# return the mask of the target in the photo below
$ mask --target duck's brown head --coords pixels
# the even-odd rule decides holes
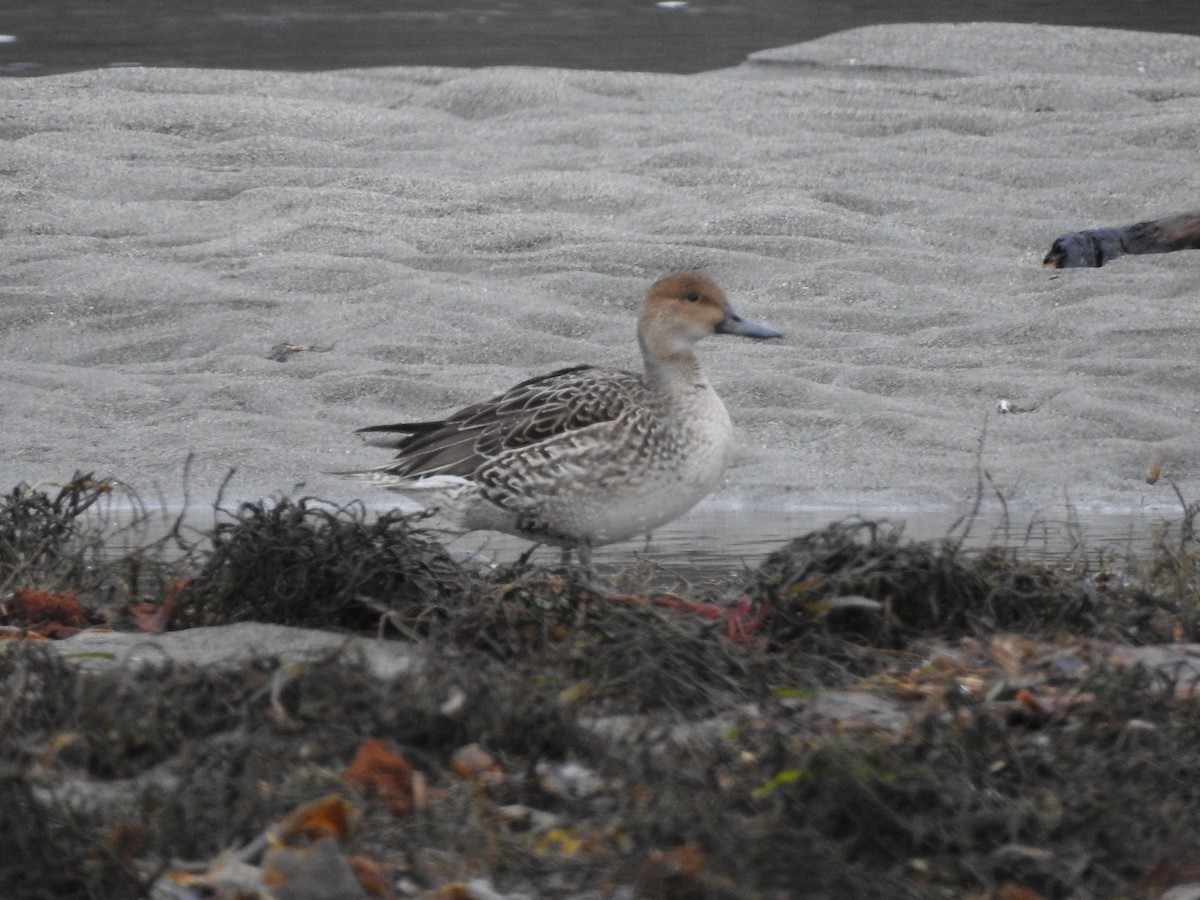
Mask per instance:
[[[639,323],[639,339],[646,354],[661,359],[681,354],[690,354],[696,342],[711,334],[728,334],[763,339],[783,337],[780,332],[744,319],[733,310],[721,288],[709,277],[692,272],[670,274],[651,285],[645,299]]]

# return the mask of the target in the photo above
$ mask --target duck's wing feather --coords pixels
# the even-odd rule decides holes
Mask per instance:
[[[645,389],[641,377],[630,372],[579,365],[532,378],[487,401],[468,406],[444,420],[376,426],[360,429],[358,433],[400,435],[385,442],[399,451],[396,460],[379,470],[403,477],[419,477],[437,474],[469,477],[478,468],[503,453],[529,446],[599,423],[611,421],[638,404]]]

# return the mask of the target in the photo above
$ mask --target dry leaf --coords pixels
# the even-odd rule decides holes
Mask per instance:
[[[4,605],[12,624],[39,627],[47,625],[59,625],[74,628],[84,627],[87,621],[87,611],[79,601],[77,592],[73,590],[53,591],[24,587],[16,590]]]
[[[370,793],[380,798],[397,817],[407,815],[424,802],[424,781],[416,775],[412,767],[399,752],[390,748],[377,738],[368,740],[361,745],[349,767],[343,773],[344,777],[361,785]]]
[[[361,812],[344,798],[331,794],[297,808],[277,829],[278,838],[286,844],[293,844],[301,839],[312,842],[328,837],[343,843],[357,830],[362,818]]]

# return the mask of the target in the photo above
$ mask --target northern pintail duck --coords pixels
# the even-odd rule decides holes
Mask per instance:
[[[695,273],[676,273],[655,282],[645,296],[637,331],[644,367],[643,374],[584,365],[563,369],[524,381],[492,399],[466,407],[443,420],[360,428],[375,444],[399,449],[396,459],[387,465],[350,475],[402,493],[439,510],[455,529],[499,531],[577,551],[582,564],[590,565],[592,547],[642,535],[688,511],[719,482],[732,454],[732,425],[724,404],[700,371],[693,347],[707,335],[728,334],[761,339],[781,337],[781,333],[739,317],[713,280]]]

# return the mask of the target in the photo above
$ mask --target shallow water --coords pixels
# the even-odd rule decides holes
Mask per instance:
[[[969,522],[965,514],[945,509],[870,509],[798,508],[781,511],[704,505],[644,539],[631,540],[596,549],[595,561],[601,572],[615,573],[647,565],[661,574],[687,581],[736,580],[792,539],[846,520],[884,521],[901,530],[903,541],[951,539],[970,551],[992,546],[1005,547],[1027,562],[1054,564],[1069,560],[1096,569],[1106,560],[1146,560],[1165,533],[1170,540],[1178,540],[1181,510],[1162,509],[1081,512],[1067,508],[1023,513],[984,506]],[[231,521],[228,512],[215,513],[211,504],[195,504],[184,509],[151,501],[137,507],[116,498],[95,508],[91,521],[106,530],[105,554],[115,559],[135,548],[145,546],[169,533],[183,514],[182,532],[187,539],[203,547],[215,521]],[[488,531],[457,535],[435,532],[455,556],[485,565],[511,562],[530,549],[529,541]],[[559,548],[543,547],[534,551],[533,562],[555,566],[561,558]],[[391,508],[385,503],[368,506],[371,517]],[[223,502],[222,510],[235,511],[237,502]]]
[[[795,537],[823,528],[832,523],[857,518],[886,520],[902,527],[904,540],[934,540],[963,538],[964,522],[959,515],[947,511],[895,510],[849,514],[844,511],[818,510],[767,513],[746,511],[695,514],[655,533],[649,543],[632,541],[598,551],[597,562],[625,564],[640,558],[667,568],[678,567],[713,574],[728,574],[760,565],[766,556]],[[1144,557],[1149,553],[1165,517],[1151,514],[1090,514],[1085,519],[1070,520],[1065,511],[1060,516],[1006,521],[1000,513],[984,513],[971,524],[962,546],[972,550],[997,544],[1017,551],[1023,560],[1053,562],[1071,558],[1098,561],[1103,553],[1127,557]]]
[[[735,577],[743,571],[759,567],[765,557],[794,538],[849,519],[886,520],[903,529],[902,540],[960,540],[969,551],[995,545],[1011,549],[1026,561],[1052,563],[1068,559],[1095,564],[1112,556],[1124,559],[1147,558],[1166,523],[1177,535],[1179,514],[1159,511],[1091,513],[1081,517],[1066,510],[1006,518],[1000,510],[980,512],[967,530],[963,515],[946,510],[869,510],[799,509],[787,511],[708,509],[698,510],[655,532],[648,540],[631,540],[595,550],[595,562],[602,568],[622,569],[644,562],[686,579]],[[482,560],[510,561],[529,548],[529,543],[506,535],[475,533],[447,538],[447,544],[459,555],[478,555]],[[551,565],[560,558],[558,549],[540,548],[533,559]]]
[[[258,4],[251,0],[177,1],[167,4],[137,0],[55,1],[6,8],[0,23],[0,73],[4,75],[42,75],[87,68],[128,65],[293,70],[313,70],[381,66],[443,65],[473,67],[503,65],[688,73],[734,66],[755,50],[801,42],[844,29],[886,23],[1003,21],[1200,34],[1195,0],[1013,0],[919,0],[900,4],[884,0],[659,0],[610,0],[602,4],[573,0],[408,0],[403,4],[364,0],[292,0],[286,3]]]

